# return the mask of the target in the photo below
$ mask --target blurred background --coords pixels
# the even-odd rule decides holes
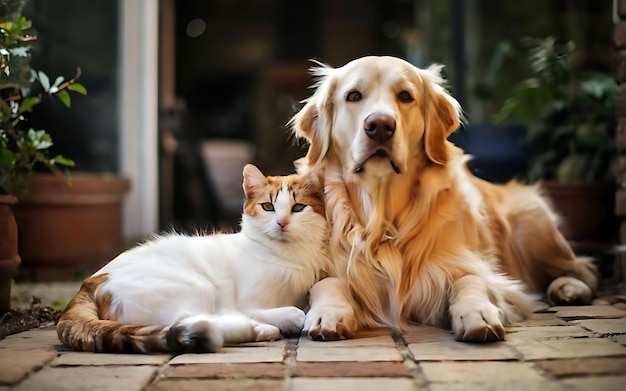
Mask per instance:
[[[293,172],[292,160],[304,154],[305,148],[294,141],[285,125],[310,92],[309,59],[315,59],[337,67],[355,58],[370,54],[399,56],[422,68],[434,62],[444,64],[450,91],[463,104],[468,124],[455,135],[453,140],[487,159],[504,161],[495,172],[478,169],[486,178],[504,181],[523,169],[527,159],[519,137],[506,140],[497,132],[477,144],[471,137],[471,127],[489,130],[496,113],[519,80],[526,76],[525,53],[516,47],[522,37],[553,37],[574,41],[583,54],[580,66],[612,74],[613,1],[590,0],[496,1],[478,0],[121,0],[30,0],[23,12],[32,19],[39,36],[34,52],[34,67],[55,74],[72,76],[79,65],[82,70],[81,81],[90,93],[84,98],[74,100],[71,111],[57,117],[55,107],[42,110],[32,121],[44,121],[55,142],[56,151],[74,159],[79,170],[111,172],[129,176],[133,184],[124,211],[124,235],[139,239],[159,230],[236,229],[242,204],[241,169],[246,162],[254,162],[265,174],[287,174]]]

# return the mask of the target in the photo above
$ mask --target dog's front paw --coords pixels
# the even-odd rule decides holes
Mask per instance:
[[[306,316],[303,333],[310,336],[313,340],[324,341],[329,341],[352,338],[356,328],[356,323],[353,312],[342,308],[331,308],[327,309],[320,309],[309,311]]]
[[[450,307],[450,313],[452,320],[452,326],[455,336],[458,341],[473,342],[485,342],[502,341],[505,337],[505,329],[502,323],[502,311],[490,303],[483,303],[480,307],[465,303],[456,303]]]
[[[593,295],[590,287],[582,281],[576,278],[570,277],[559,277],[550,284],[547,291],[548,299],[552,305],[584,305],[590,303]]]

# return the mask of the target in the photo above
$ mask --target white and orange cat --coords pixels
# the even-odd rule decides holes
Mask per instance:
[[[65,344],[77,350],[117,352],[214,352],[225,344],[278,339],[282,337],[299,335],[303,325],[307,291],[318,279],[328,260],[326,252],[327,225],[324,213],[323,190],[320,179],[295,175],[266,177],[254,166],[248,163],[243,170],[243,186],[246,197],[240,231],[236,233],[188,236],[175,234],[157,237],[123,253],[84,281],[79,291],[68,304],[57,325],[58,338]]]

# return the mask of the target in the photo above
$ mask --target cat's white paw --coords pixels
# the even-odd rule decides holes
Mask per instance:
[[[270,341],[282,339],[283,336],[278,328],[272,325],[268,324],[258,324],[254,326],[254,332],[256,341]]]
[[[258,322],[272,325],[278,328],[284,337],[292,337],[300,335],[305,319],[305,313],[299,308],[292,306],[286,306],[277,308],[256,310],[251,312],[250,315],[254,320]]]
[[[219,330],[213,323],[212,319],[207,316],[200,315],[184,319],[172,325],[167,332],[166,337],[167,345],[171,352],[176,353],[213,353],[223,346],[224,342],[223,338]]]
[[[300,335],[304,324],[306,315],[302,310],[296,307],[283,307],[284,311],[282,319],[276,325],[280,330],[283,336],[288,337],[294,337]]]
[[[484,301],[473,303],[469,300],[465,300],[457,303],[450,306],[450,313],[452,322],[452,326],[455,336],[458,341],[473,342],[488,342],[505,340],[505,329],[502,323],[502,311],[490,302]]]

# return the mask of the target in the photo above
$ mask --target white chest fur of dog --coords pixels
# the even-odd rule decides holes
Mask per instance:
[[[557,229],[556,218],[536,187],[518,184],[494,185],[474,177],[465,166],[469,157],[446,139],[460,124],[460,104],[444,90],[439,65],[422,70],[400,59],[391,57],[365,57],[351,62],[340,68],[318,67],[312,70],[318,81],[316,91],[292,120],[295,133],[311,142],[307,156],[296,163],[300,172],[324,171],[327,215],[331,229],[331,252],[335,271],[312,288],[305,329],[315,339],[334,339],[350,336],[357,328],[384,326],[401,329],[411,320],[439,327],[452,327],[458,339],[466,341],[504,340],[504,326],[528,313],[531,302],[525,291],[544,291],[552,281],[548,294],[555,303],[587,302],[598,282],[593,266],[588,260],[577,259]]]

